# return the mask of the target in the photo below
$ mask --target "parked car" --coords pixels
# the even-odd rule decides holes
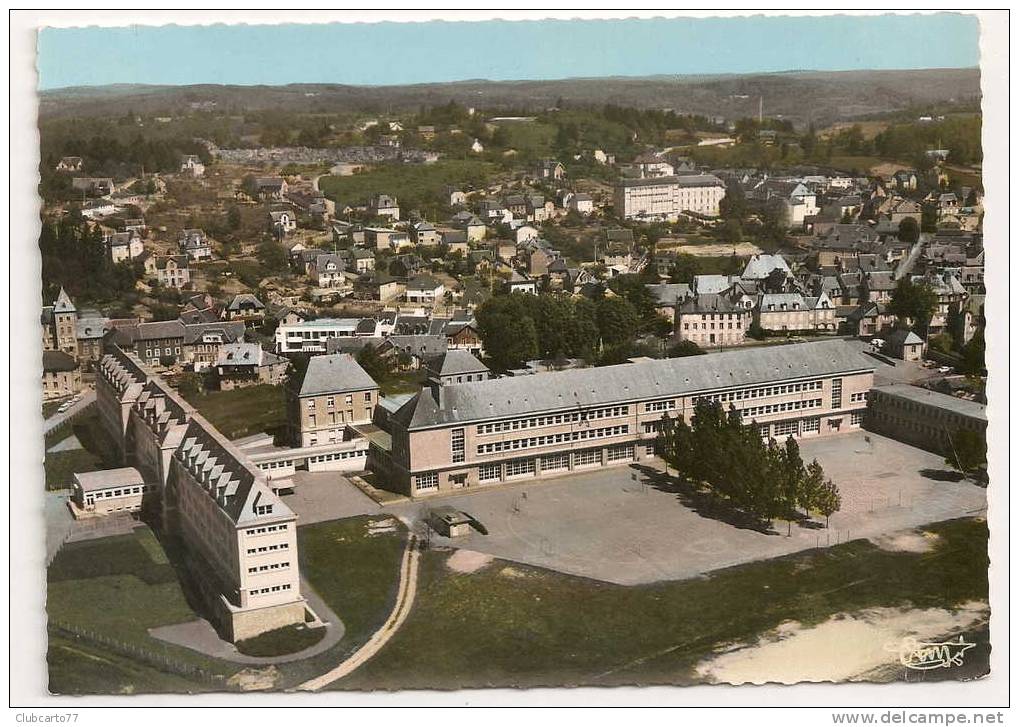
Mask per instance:
[[[947,374],[952,372],[952,368],[949,366],[942,366],[937,369],[938,373],[945,374]]]
[[[877,349],[882,348],[885,343],[883,339],[875,338],[870,341],[871,346]]]

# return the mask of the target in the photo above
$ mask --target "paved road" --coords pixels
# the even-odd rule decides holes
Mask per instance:
[[[44,434],[48,433],[65,422],[81,412],[84,409],[96,401],[96,392],[91,389],[86,391],[82,399],[63,413],[52,416],[44,421]]]
[[[410,612],[416,593],[420,553],[415,535],[409,535],[401,566],[399,587],[396,603],[390,616],[380,629],[373,634],[369,641],[348,658],[326,673],[302,683],[297,689],[308,691],[317,691],[349,674],[378,653],[399,629]]]

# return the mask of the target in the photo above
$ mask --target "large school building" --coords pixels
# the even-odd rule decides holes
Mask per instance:
[[[416,497],[640,461],[654,456],[654,442],[664,416],[689,418],[698,399],[710,399],[741,410],[744,419],[756,421],[763,435],[779,438],[825,436],[861,428],[875,369],[868,358],[843,340],[728,351],[704,356],[630,363],[619,365],[452,384],[433,378],[429,385],[386,419],[386,432],[370,438],[369,463],[382,486]]]

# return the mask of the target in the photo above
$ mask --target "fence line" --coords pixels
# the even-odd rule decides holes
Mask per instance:
[[[91,642],[121,655],[134,658],[161,671],[199,680],[214,685],[222,685],[222,677],[201,667],[178,660],[164,653],[160,653],[118,640],[100,633],[64,622],[50,619],[49,624],[51,629],[66,636]]]

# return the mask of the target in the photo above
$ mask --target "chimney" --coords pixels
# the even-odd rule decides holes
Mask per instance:
[[[434,375],[428,378],[427,383],[428,386],[433,399],[439,409],[442,409],[444,405],[444,387],[442,382],[438,375]]]

